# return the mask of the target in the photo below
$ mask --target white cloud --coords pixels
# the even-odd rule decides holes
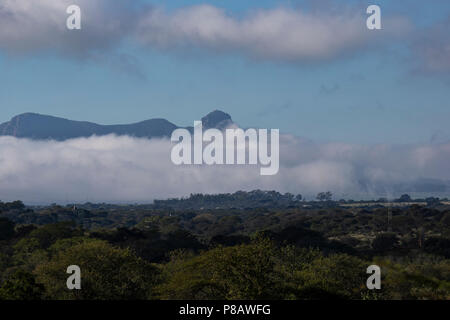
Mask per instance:
[[[161,10],[153,10],[143,17],[139,24],[139,39],[149,46],[164,49],[204,49],[216,52],[238,52],[248,57],[280,61],[303,61],[331,59],[369,47],[381,39],[377,34],[366,29],[365,12],[360,10],[343,10],[339,12],[307,12],[284,8],[258,10],[242,18],[237,18],[227,14],[225,10],[209,5],[200,5],[181,9],[173,13],[167,14]],[[384,22],[386,31],[382,32],[384,39],[389,38],[394,35],[404,34],[409,28],[409,23],[404,18],[386,18]]]
[[[183,196],[198,192],[209,193],[234,192],[238,190],[273,189],[283,192],[301,193],[310,196],[322,191],[330,190],[338,196],[378,197],[400,192],[421,191],[440,192],[447,182],[447,193],[450,179],[450,144],[396,147],[387,145],[369,146],[342,144],[317,144],[284,134],[280,139],[280,170],[276,176],[261,176],[257,166],[174,166],[170,159],[171,143],[167,140],[150,140],[127,137],[107,136],[75,139],[61,142],[51,141],[34,141],[9,137],[0,137],[0,200],[20,199],[28,203],[77,202],[149,202],[156,198]],[[424,178],[434,179],[421,185]]]
[[[135,21],[133,17],[136,13],[132,4],[132,0],[117,0],[113,2],[106,0],[98,0],[94,1],[88,0],[2,0],[0,4],[0,50],[12,54],[27,54],[39,52],[47,52],[51,54],[63,54],[70,57],[88,57],[115,46],[120,43],[124,36],[132,30]],[[67,30],[66,20],[69,16],[66,12],[67,7],[73,4],[78,5],[82,10],[82,30]]]
[[[94,1],[88,0],[2,0],[0,7],[0,50],[12,54],[27,54],[41,52],[61,54],[68,57],[100,57],[97,61],[105,59],[104,53],[113,54],[124,40],[139,46],[146,45],[152,49],[181,51],[194,50],[221,53],[237,53],[249,58],[297,62],[333,59],[369,48],[383,39],[387,41],[393,36],[402,34],[408,30],[409,24],[404,18],[383,18],[384,31],[376,33],[367,30],[365,21],[367,17],[363,8],[351,9],[345,7],[339,11],[302,11],[286,8],[260,9],[239,17],[213,5],[196,5],[179,9],[169,13],[159,8],[150,7],[140,0],[98,0]],[[80,6],[82,14],[82,30],[66,30],[66,8],[72,4]]]

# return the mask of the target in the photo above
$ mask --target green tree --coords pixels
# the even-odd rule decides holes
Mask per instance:
[[[30,233],[28,237],[38,239],[40,247],[44,249],[47,248],[59,239],[75,237],[83,234],[82,230],[76,228],[74,222],[58,222],[60,223],[49,224],[38,228],[34,230]]]
[[[317,194],[316,199],[320,201],[331,201],[332,199],[332,193],[329,191],[325,192],[321,192]]]
[[[411,197],[407,194],[403,194],[397,201],[398,202],[410,202],[412,201]]]
[[[382,290],[387,299],[422,300],[450,300],[450,261],[441,257],[425,254],[421,254],[414,257],[405,257],[393,259],[381,258],[377,258],[374,263],[378,265],[382,268]]]
[[[358,258],[345,254],[334,254],[327,257],[320,256],[300,270],[296,276],[299,284],[298,298],[305,299],[351,298],[356,299],[360,299],[362,294],[365,290],[365,285],[367,277],[366,270],[368,264]]]
[[[373,240],[372,245],[373,249],[379,251],[385,251],[394,249],[397,245],[398,243],[398,239],[397,234],[389,232],[385,232],[387,233],[382,233],[376,236],[377,237]]]
[[[280,298],[281,291],[276,288],[279,283],[278,273],[275,269],[276,261],[276,250],[271,241],[264,239],[259,239],[249,244],[230,247],[218,247],[203,253],[197,256],[193,256],[185,253],[179,253],[172,256],[172,260],[163,269],[163,282],[158,289],[161,298],[166,299],[259,299]]]
[[[11,239],[14,235],[15,233],[14,229],[15,225],[13,222],[6,218],[0,218],[0,241],[3,240],[7,240]]]
[[[156,273],[156,268],[138,257],[128,249],[122,249],[111,246],[107,242],[99,240],[87,240],[64,249],[64,245],[58,244],[62,249],[47,263],[37,267],[35,271],[39,282],[45,284],[47,297],[53,299],[113,300],[140,299],[145,299],[150,297]],[[66,286],[67,275],[66,270],[69,265],[78,265],[81,270],[81,290],[68,290]]]
[[[33,271],[35,267],[39,264],[46,262],[48,259],[46,250],[42,249],[40,245],[39,240],[35,238],[23,238],[16,243],[13,247],[14,251],[12,258],[12,264],[28,271]]]
[[[3,284],[0,288],[0,300],[40,300],[44,292],[44,286],[40,284],[36,283],[35,277],[32,273],[22,270],[18,270],[8,278]]]

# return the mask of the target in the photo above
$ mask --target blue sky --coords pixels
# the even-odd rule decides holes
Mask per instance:
[[[156,117],[165,118],[179,125],[189,125],[213,109],[220,109],[231,114],[235,121],[245,127],[279,128],[283,132],[320,141],[340,141],[352,143],[386,143],[393,144],[428,143],[434,137],[450,140],[448,121],[450,117],[450,50],[449,29],[450,1],[400,1],[344,1],[324,1],[317,1],[313,9],[310,1],[172,1],[145,1],[152,9],[165,10],[156,29],[144,29],[143,33],[166,28],[164,42],[144,34],[145,45],[138,44],[130,33],[117,35],[121,40],[116,42],[114,33],[98,36],[106,39],[104,46],[92,48],[81,39],[80,45],[88,48],[81,57],[67,53],[70,41],[64,33],[53,35],[46,16],[36,19],[38,34],[27,32],[19,33],[18,39],[31,44],[27,49],[0,33],[0,122],[7,121],[15,115],[25,112],[34,112],[106,124],[134,122]],[[333,44],[336,54],[317,58],[295,49],[293,60],[289,49],[269,55],[245,45],[236,33],[230,36],[228,47],[206,37],[199,40],[194,32],[180,35],[189,24],[173,30],[176,14],[205,4],[224,10],[224,16],[237,21],[245,21],[259,10],[271,11],[281,7],[287,12],[325,12],[325,18],[332,12],[338,17],[348,8],[365,22],[367,4],[380,4],[383,19],[406,19],[410,30],[401,32],[387,28],[366,43],[358,37],[350,40],[336,32],[348,45]],[[98,27],[90,20],[83,28],[83,35]],[[20,27],[0,22],[0,27],[14,30]],[[45,46],[33,41],[55,37]],[[198,28],[210,28],[214,21],[205,26],[199,22]],[[123,10],[117,10],[120,19],[130,19],[122,15]],[[283,39],[272,44],[283,48]],[[447,52],[442,52],[442,43],[448,43]],[[140,12],[148,9],[141,0]],[[238,30],[246,31],[245,26]]]

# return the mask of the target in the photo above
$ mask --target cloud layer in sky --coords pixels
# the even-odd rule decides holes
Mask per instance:
[[[159,8],[146,6],[142,1],[120,0],[111,1],[105,0],[63,0],[59,1],[49,0],[36,1],[32,0],[3,0],[0,9],[0,50],[14,54],[33,53],[39,51],[55,52],[70,56],[88,57],[118,46],[125,40],[154,49],[163,50],[196,50],[220,53],[237,53],[250,58],[278,61],[291,61],[296,62],[329,60],[364,50],[382,41],[388,41],[411,30],[407,19],[400,17],[384,17],[383,22],[383,30],[377,33],[369,31],[366,27],[366,13],[362,8],[354,9],[344,6],[338,11],[303,11],[287,8],[259,9],[238,17],[212,5],[196,5],[167,12]],[[82,12],[82,30],[76,31],[66,29],[66,8],[73,3],[79,5]]]
[[[12,54],[31,54],[41,52],[47,52],[51,54],[61,54],[71,57],[84,57],[92,55],[99,51],[110,49],[118,45],[128,35],[133,31],[137,12],[132,0],[97,0],[93,1],[87,0],[41,0],[37,1],[31,0],[3,0],[0,4],[0,50]],[[67,30],[66,21],[69,16],[65,11],[72,3],[80,6],[82,14],[82,29],[75,31]]]
[[[150,202],[154,199],[188,195],[192,193],[216,193],[258,189],[297,193],[311,197],[318,192],[330,190],[338,197],[353,198],[373,198],[407,192],[423,192],[434,194],[448,192],[450,183],[450,144],[414,146],[394,146],[384,145],[370,146],[343,144],[318,144],[288,135],[281,135],[280,140],[280,170],[276,176],[261,176],[258,166],[175,166],[170,159],[171,143],[167,140],[156,140],[138,139],[125,136],[109,136],[75,139],[62,142],[48,141],[33,141],[11,137],[0,137],[0,201],[20,199],[27,203],[78,202]]]
[[[173,13],[167,14],[160,10],[152,10],[140,21],[138,30],[140,39],[149,46],[166,49],[181,48],[185,49],[194,48],[201,48],[217,52],[237,52],[249,57],[254,58],[282,61],[301,61],[330,59],[344,55],[370,46],[371,41],[378,40],[367,28],[364,13],[352,10],[335,13],[304,12],[296,10],[281,8],[266,10],[258,10],[240,19],[230,16],[223,10],[210,5],[200,5],[188,8],[180,9]],[[386,19],[386,31],[382,36],[387,37],[408,31],[408,21],[401,19]]]
[[[51,0],[2,0],[0,7],[0,52],[15,55],[46,53],[71,58],[87,58],[97,62],[105,61],[114,64],[130,54],[126,46],[140,47],[178,54],[195,53],[238,54],[249,59],[282,62],[307,63],[327,61],[354,55],[358,53],[382,49],[400,43],[410,48],[417,71],[428,73],[450,73],[450,56],[449,41],[450,17],[425,28],[415,27],[406,14],[394,16],[382,11],[382,30],[371,31],[366,28],[367,14],[362,6],[338,5],[328,9],[323,5],[317,10],[307,10],[279,7],[268,9],[256,9],[239,15],[210,4],[188,6],[169,11],[149,5],[140,0],[61,0],[57,1]],[[82,11],[82,29],[75,31],[66,29],[67,7],[73,4],[79,5]],[[125,62],[125,68],[136,68]]]

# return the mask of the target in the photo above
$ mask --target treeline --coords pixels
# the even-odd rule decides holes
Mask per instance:
[[[250,192],[240,191],[234,193],[218,194],[192,194],[187,198],[176,198],[165,200],[154,200],[154,208],[163,208],[180,209],[184,210],[189,209],[219,209],[242,208],[259,208],[276,207],[278,208],[292,206],[296,206],[302,199],[302,194],[294,195],[290,193],[283,194],[276,191],[269,191],[255,190]]]
[[[402,243],[411,243],[411,246],[416,245],[423,238],[437,237],[450,238],[450,206],[417,206],[388,208],[384,207],[356,208],[344,208],[339,206],[314,208],[301,206],[282,208],[212,209],[185,209],[156,209],[140,206],[122,206],[111,209],[100,206],[89,210],[79,207],[55,205],[36,209],[25,208],[4,210],[0,212],[0,216],[8,219],[19,225],[42,225],[68,221],[72,221],[85,229],[92,230],[104,228],[109,229],[125,227],[130,228],[137,226],[142,228],[156,226],[163,229],[178,227],[202,238],[211,238],[217,235],[227,235],[242,234],[246,235],[265,230],[278,230],[292,226],[297,226],[322,233],[327,238],[334,237],[344,241],[348,241],[359,247],[370,247],[370,240],[378,233],[389,231],[396,233],[402,239]]]
[[[26,207],[25,206],[22,201],[17,201],[9,202],[3,203],[5,202],[0,201],[0,213],[4,211],[17,210],[22,210]]]
[[[389,200],[385,198],[379,198],[378,200],[362,201],[347,200],[343,199],[337,200],[333,200],[334,195],[331,191],[320,192],[315,196],[314,200],[307,201],[301,194],[284,193],[284,194],[275,191],[254,190],[249,192],[243,191],[238,191],[234,193],[216,194],[192,194],[186,198],[176,198],[165,200],[155,200],[152,207],[158,209],[162,208],[167,209],[183,209],[181,210],[192,209],[196,210],[203,209],[234,209],[238,208],[242,209],[261,208],[281,208],[305,206],[310,207],[331,207],[344,204],[355,204],[360,203],[369,206],[377,206],[391,202],[396,203],[402,203],[417,202],[429,205],[438,205],[442,202],[448,201],[448,199],[440,199],[435,197],[431,197],[420,199],[413,199],[407,194],[402,194],[399,198]]]

